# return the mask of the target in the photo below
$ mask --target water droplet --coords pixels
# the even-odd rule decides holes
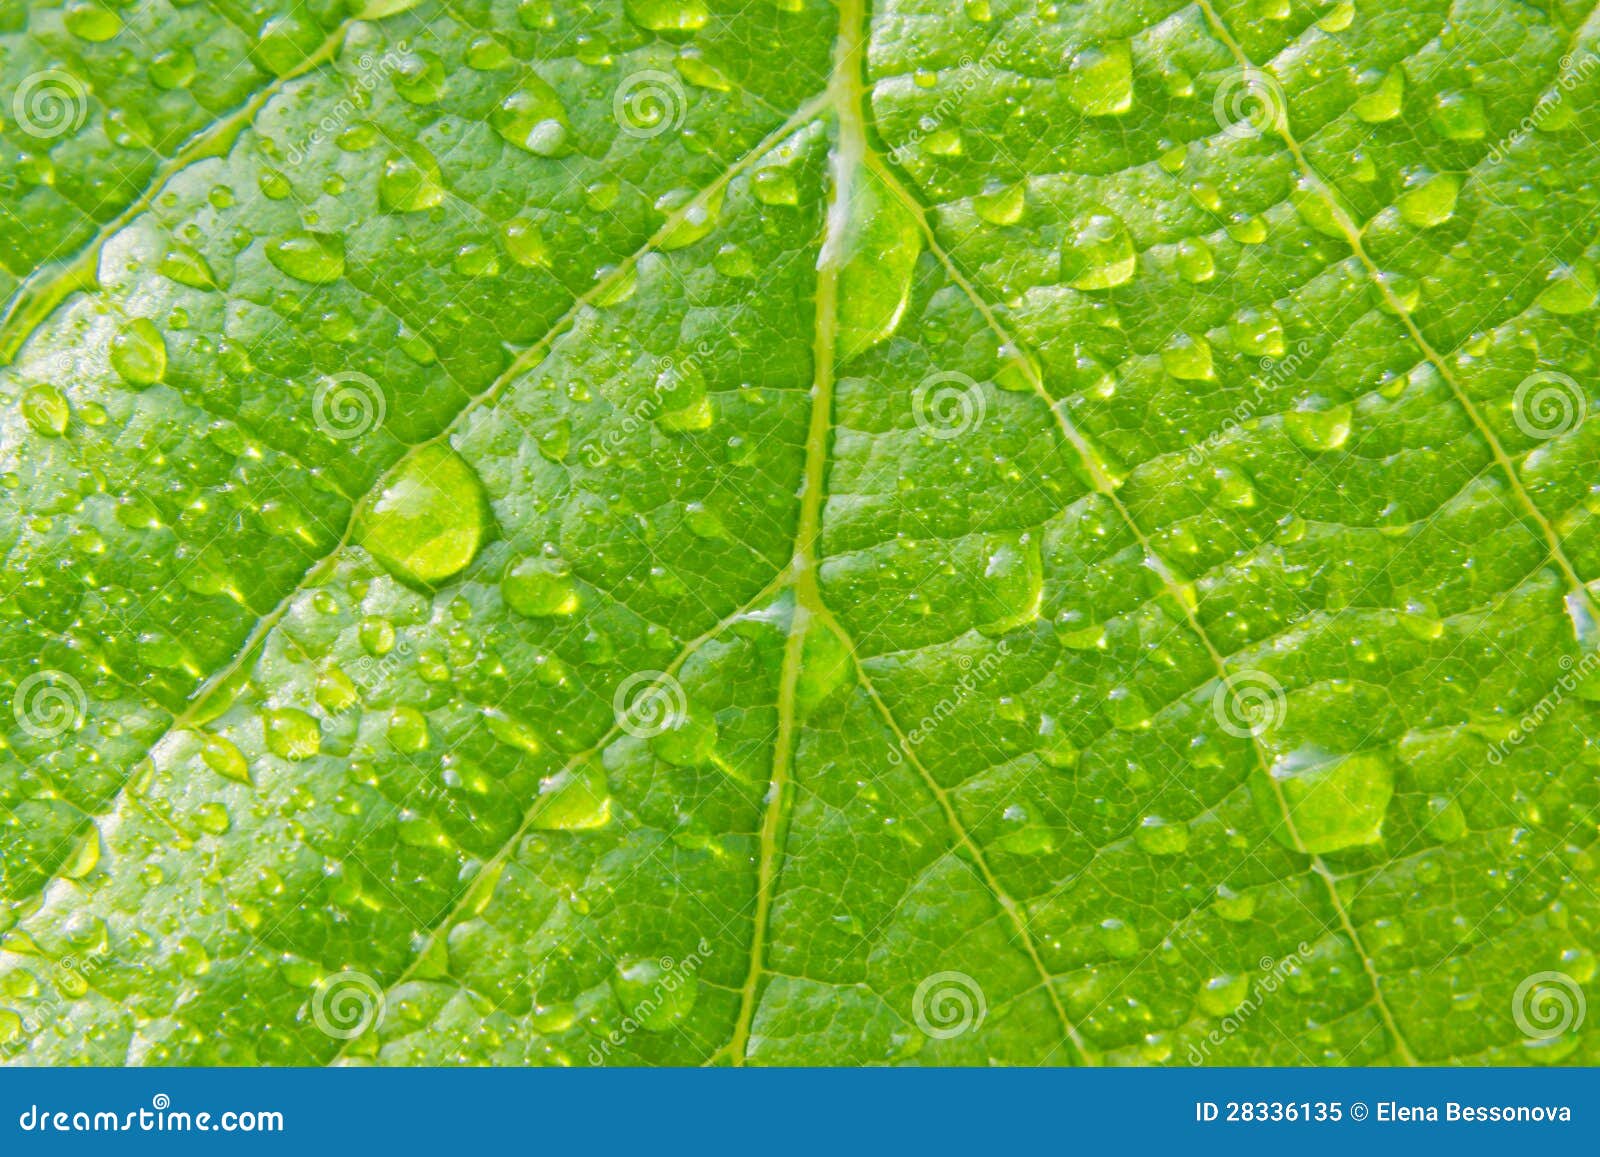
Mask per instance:
[[[788,169],[780,167],[767,167],[758,170],[751,176],[751,189],[757,200],[766,205],[795,206],[799,200],[799,190],[792,174]]]
[[[362,519],[360,543],[397,577],[425,585],[437,584],[464,569],[476,554],[486,529],[488,515],[481,481],[469,465],[447,445],[432,443],[406,457],[389,475],[376,502]]]
[[[1461,184],[1461,178],[1454,174],[1434,174],[1420,173],[1408,180],[1406,190],[1397,198],[1396,206],[1403,220],[1417,228],[1433,228],[1449,220],[1454,213]]]
[[[556,617],[570,615],[577,610],[580,602],[578,590],[570,574],[570,568],[562,561],[544,558],[526,558],[511,564],[501,580],[501,595],[513,610],[528,617]]]
[[[640,27],[652,31],[682,32],[699,30],[709,22],[710,14],[704,0],[626,0],[624,5],[627,17]]]
[[[611,982],[614,993],[625,1014],[635,1020],[647,1031],[664,1032],[683,1021],[694,1008],[698,992],[699,981],[687,970],[663,966],[662,960],[647,958],[620,960]]]
[[[1174,264],[1180,276],[1192,283],[1203,283],[1211,280],[1215,273],[1215,265],[1212,251],[1208,243],[1202,238],[1192,238],[1180,242],[1176,250]]]
[[[1135,844],[1147,854],[1155,856],[1180,855],[1187,850],[1189,842],[1189,832],[1186,824],[1169,821],[1159,816],[1152,815],[1144,818],[1135,832]]]
[[[123,24],[121,16],[111,9],[91,0],[91,2],[75,3],[69,6],[63,17],[63,24],[71,35],[93,43],[99,43],[112,39],[121,31]]]
[[[442,175],[435,159],[430,152],[418,145],[411,145],[405,152],[392,154],[386,161],[378,182],[379,201],[383,208],[391,212],[412,212],[432,208],[442,203],[445,197]]]
[[[888,338],[897,329],[909,302],[913,272],[922,248],[922,237],[914,216],[870,171],[857,182],[850,197],[849,218],[840,253],[830,245],[820,259],[825,262],[843,262],[839,275],[838,345],[843,359],[850,359]]]
[[[1007,185],[998,182],[973,197],[973,209],[981,219],[990,224],[1002,226],[1015,224],[1021,219],[1025,206],[1025,184],[1021,182]]]
[[[565,108],[554,89],[537,75],[529,72],[523,79],[519,87],[504,99],[491,115],[491,123],[498,134],[507,142],[518,148],[542,157],[559,157],[570,151],[570,131]]]
[[[1347,440],[1351,430],[1352,412],[1350,405],[1337,405],[1325,408],[1302,407],[1289,411],[1284,417],[1285,430],[1291,440],[1303,449],[1316,453],[1338,450]]]
[[[534,223],[524,218],[517,218],[506,223],[502,228],[502,239],[508,254],[515,263],[526,267],[547,267],[550,262],[550,249],[541,232]]]
[[[1451,797],[1436,796],[1429,799],[1427,805],[1427,817],[1424,827],[1428,837],[1440,843],[1452,843],[1464,837],[1468,832],[1467,818],[1459,803]]]
[[[424,106],[435,103],[441,99],[446,89],[446,74],[443,62],[438,56],[427,52],[417,52],[404,55],[400,58],[399,66],[392,73],[394,90],[408,103]]]
[[[1221,919],[1233,923],[1240,923],[1250,920],[1255,913],[1257,901],[1253,893],[1245,892],[1237,892],[1225,885],[1218,885],[1213,908]]]
[[[1212,350],[1210,344],[1203,336],[1186,333],[1178,333],[1161,352],[1161,361],[1166,372],[1178,380],[1191,381],[1211,380],[1214,376]]]
[[[39,385],[31,388],[22,395],[20,407],[24,419],[35,432],[48,437],[58,437],[64,434],[70,422],[70,407],[65,395],[54,385]]]
[[[426,716],[414,707],[401,706],[393,709],[390,713],[386,731],[386,737],[391,747],[400,752],[413,754],[426,750],[430,743],[430,732]]]
[[[1587,311],[1594,306],[1600,285],[1594,265],[1584,258],[1578,258],[1570,264],[1559,265],[1547,275],[1546,286],[1537,297],[1536,303],[1550,314],[1571,315]]]
[[[251,780],[248,762],[237,746],[221,735],[207,734],[202,737],[201,757],[206,766],[223,777],[241,783],[249,784]]]
[[[659,247],[664,251],[673,251],[684,248],[704,238],[716,227],[720,213],[722,200],[720,192],[699,200],[693,189],[676,189],[663,194],[655,203],[656,211],[669,216],[682,213],[675,221],[670,221],[660,234]]]
[[[1043,567],[1037,535],[1021,533],[992,541],[977,588],[974,617],[977,628],[986,634],[1000,635],[1032,622],[1037,618],[1042,599]]]
[[[197,289],[216,289],[215,276],[204,256],[191,246],[175,242],[166,251],[158,263],[158,269],[163,275],[180,284]]]
[[[1381,838],[1383,821],[1393,789],[1393,767],[1381,752],[1333,753],[1310,744],[1278,757],[1271,767],[1270,780],[1259,770],[1251,775],[1252,792],[1261,815],[1272,825],[1275,837],[1286,846],[1295,848],[1294,839],[1283,819],[1283,807],[1287,808],[1302,846],[1295,849],[1316,855],[1376,842]]]
[[[1080,761],[1080,750],[1071,740],[1066,729],[1055,717],[1045,714],[1040,717],[1037,735],[1038,741],[1037,754],[1047,765],[1058,770],[1074,770]]]
[[[1225,974],[1209,978],[1201,987],[1197,1002],[1202,1012],[1213,1017],[1225,1017],[1235,1012],[1248,996],[1250,986],[1248,977]]]
[[[1089,46],[1076,53],[1071,61],[1066,84],[1067,100],[1079,111],[1088,116],[1116,115],[1127,111],[1133,103],[1133,79],[1130,46],[1125,40],[1102,45]]]
[[[1404,89],[1404,71],[1397,66],[1383,74],[1372,73],[1361,77],[1365,91],[1354,103],[1353,110],[1358,118],[1367,123],[1382,123],[1395,119],[1402,112]]]
[[[336,234],[301,232],[266,243],[266,254],[271,263],[283,273],[297,280],[313,284],[326,284],[337,280],[343,275],[345,266],[345,247],[343,237]]]
[[[134,318],[119,328],[112,339],[109,357],[112,368],[129,385],[142,388],[160,381],[167,369],[167,350],[162,332],[149,320],[144,318]]]
[[[672,359],[661,369],[654,383],[654,395],[658,403],[654,421],[664,429],[680,433],[703,430],[711,427],[714,417],[703,374],[692,359]]]
[[[1481,140],[1487,131],[1483,99],[1477,93],[1446,90],[1436,96],[1429,114],[1431,123],[1446,139],[1463,142]]]
[[[1068,244],[1062,252],[1062,276],[1071,287],[1083,290],[1105,289],[1120,285],[1131,279],[1136,269],[1137,259],[1132,240],[1122,220],[1108,209],[1099,206],[1074,222]]]
[[[541,781],[539,797],[528,822],[530,829],[572,831],[598,828],[608,823],[611,817],[611,801],[603,772],[590,763],[576,769],[564,770]]]
[[[301,65],[307,57],[318,48],[324,38],[321,29],[310,19],[294,13],[273,18],[263,25],[251,56],[264,68],[278,77],[284,77]]]
[[[1229,334],[1236,348],[1246,354],[1259,357],[1280,357],[1286,349],[1282,325],[1276,313],[1269,308],[1263,309],[1246,308],[1235,315],[1229,324]]]
[[[295,708],[282,708],[267,711],[263,718],[264,739],[268,750],[280,758],[296,761],[314,756],[320,751],[321,731],[317,721],[306,713]]]

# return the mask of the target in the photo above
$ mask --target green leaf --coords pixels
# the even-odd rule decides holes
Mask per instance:
[[[1093,4],[1045,9],[1015,0],[612,0],[125,5],[78,0],[0,14],[0,548],[0,901],[0,1053],[21,1063],[980,1064],[1600,1063],[1585,1003],[1597,933],[1596,503],[1592,422],[1600,152],[1583,131],[1600,95],[1599,25],[1575,6]]]

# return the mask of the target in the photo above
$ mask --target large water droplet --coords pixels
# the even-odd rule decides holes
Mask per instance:
[[[1091,290],[1110,288],[1127,282],[1135,273],[1137,258],[1131,237],[1120,218],[1110,210],[1101,207],[1092,210],[1074,223],[1067,245],[1062,254],[1062,274],[1067,283],[1076,289]]]
[[[518,613],[531,617],[558,617],[572,614],[579,607],[579,595],[568,566],[557,560],[542,558],[529,558],[514,562],[507,570],[501,582],[501,592],[507,604]]]
[[[596,767],[587,764],[574,770],[563,770],[541,782],[539,798],[528,822],[529,828],[537,830],[586,830],[604,826],[611,819],[611,803],[604,774]]]
[[[432,208],[443,202],[445,194],[441,172],[432,154],[420,146],[414,145],[389,157],[379,178],[378,190],[381,207],[392,212],[411,212]]]
[[[138,388],[146,387],[161,380],[167,368],[167,351],[163,335],[153,322],[145,318],[134,318],[119,328],[113,337],[110,350],[110,363],[115,372],[127,383]]]
[[[852,191],[841,253],[830,248],[823,256],[824,261],[844,261],[839,273],[838,332],[837,342],[843,358],[855,356],[889,337],[899,325],[909,302],[912,276],[923,242],[913,214],[872,174],[864,173]]]
[[[1088,116],[1116,115],[1127,111],[1132,106],[1133,80],[1130,46],[1125,40],[1107,44],[1087,47],[1076,53],[1071,62],[1066,85],[1067,98],[1076,109]]]
[[[612,981],[612,988],[625,1013],[649,1032],[667,1031],[685,1019],[695,1006],[699,981],[685,968],[665,958],[623,959],[618,965]]]
[[[439,583],[464,569],[476,554],[486,529],[487,515],[485,496],[478,476],[464,460],[446,445],[435,443],[423,447],[399,463],[385,481],[379,497],[362,519],[360,543],[397,577],[426,585]]]
[[[513,146],[539,156],[552,157],[560,156],[570,151],[569,137],[570,133],[566,110],[554,89],[537,75],[530,72],[515,91],[506,97],[491,115],[491,123],[498,134]]]
[[[1301,846],[1295,850],[1318,854],[1378,842],[1394,782],[1393,767],[1383,754],[1376,752],[1334,753],[1309,744],[1278,757],[1268,773],[1256,771],[1250,780],[1259,813],[1271,824],[1276,838],[1287,847],[1295,848],[1295,841],[1282,817],[1286,806]]]
[[[1351,429],[1352,411],[1348,404],[1322,408],[1298,408],[1287,413],[1284,417],[1285,430],[1291,440],[1303,449],[1317,453],[1335,450],[1343,446],[1347,440]]]
[[[710,14],[704,0],[625,0],[625,11],[630,20],[642,28],[652,31],[680,32],[697,30],[704,27],[710,19]]]
[[[303,232],[286,236],[266,243],[266,253],[269,261],[284,274],[301,281],[314,284],[324,284],[338,280],[345,271],[345,249],[343,237],[335,234]]]

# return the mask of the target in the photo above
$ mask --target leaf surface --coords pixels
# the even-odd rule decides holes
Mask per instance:
[[[1594,335],[1596,20],[1577,7],[1097,4],[644,0],[121,7],[86,2],[1,17],[0,311],[0,690],[11,707],[0,746],[0,1048],[22,1063],[769,1064],[1595,1063],[1600,1045],[1583,1012],[1597,926],[1595,690]]]

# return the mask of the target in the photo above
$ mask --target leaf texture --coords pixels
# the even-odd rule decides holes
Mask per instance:
[[[0,546],[7,552],[0,609],[0,1051],[27,1064],[1153,1064],[1596,1063],[1600,1044],[1583,1006],[1597,929],[1596,589],[1594,373],[1600,23],[1585,9],[1438,2],[1082,3],[766,0],[376,0],[345,6],[71,2],[14,6],[0,24]]]

